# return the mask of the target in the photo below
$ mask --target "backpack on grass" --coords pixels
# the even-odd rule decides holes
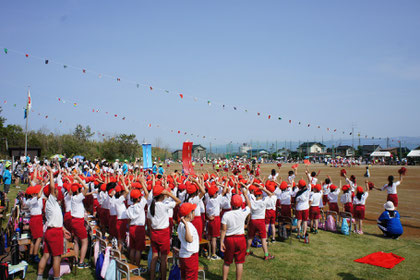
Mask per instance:
[[[336,232],[337,228],[336,230],[336,222],[333,216],[332,215],[328,215],[326,220],[325,227],[327,231]]]

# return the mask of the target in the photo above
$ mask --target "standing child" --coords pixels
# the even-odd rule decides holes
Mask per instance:
[[[266,197],[266,206],[265,219],[266,231],[268,234],[269,230],[269,227],[271,227],[271,243],[275,243],[276,229],[276,211],[277,197],[275,194],[276,189],[277,185],[274,181],[268,180],[266,183],[266,187],[268,191],[272,193],[274,195]]]
[[[387,190],[388,195],[387,196],[387,201],[392,201],[395,208],[399,207],[398,206],[398,202],[397,187],[402,183],[403,179],[402,174],[400,174],[400,176],[399,181],[395,182],[394,183],[394,178],[391,174],[388,178],[388,183],[384,185],[381,189],[377,189],[381,191],[386,190]]]
[[[207,230],[208,238],[211,238],[211,260],[217,260],[221,258],[216,255],[216,248],[217,238],[220,237],[220,225],[221,227],[220,218],[220,212],[221,212],[220,208],[222,201],[223,196],[228,188],[225,187],[221,196],[218,193],[218,187],[212,184],[208,190],[208,198],[206,206],[206,214],[208,221]]]
[[[150,235],[152,251],[152,257],[150,269],[150,279],[153,280],[155,279],[156,264],[160,253],[160,275],[161,279],[166,279],[167,256],[170,251],[170,240],[169,217],[169,210],[174,208],[181,201],[170,192],[166,191],[161,185],[155,185],[153,189],[153,199],[148,209],[147,216],[148,229],[150,230]],[[169,202],[164,202],[167,195],[174,200]]]
[[[197,230],[191,222],[194,218],[194,211],[197,206],[195,204],[187,203],[183,203],[180,208],[179,213],[181,218],[180,220],[181,222],[178,226],[178,236],[181,244],[179,253],[180,261],[181,279],[186,280],[196,280],[198,277],[198,269],[199,259],[198,255],[199,247],[199,238]]]
[[[353,213],[353,199],[351,190],[349,185],[344,185],[342,188],[343,193],[341,196],[340,200],[344,207],[344,211],[347,212],[354,214]]]
[[[299,190],[296,194],[296,212],[297,226],[298,232],[297,237],[298,239],[303,238],[304,240],[307,236],[307,222],[309,218],[309,205],[310,191],[307,186],[305,180],[299,180],[298,184]],[[301,228],[302,230],[302,235],[301,232]]]
[[[316,184],[313,188],[313,192],[310,193],[310,197],[309,200],[311,205],[310,206],[310,212],[311,228],[311,232],[317,234],[318,232],[318,228],[320,216],[320,205],[322,204],[322,200],[321,190],[322,188],[320,184]]]
[[[292,210],[291,204],[291,200],[292,192],[293,192],[291,188],[287,183],[288,182],[283,181],[280,185],[281,192],[280,197],[281,213],[280,211],[281,216],[283,216],[291,218],[292,217],[291,208]]]
[[[37,185],[38,186],[30,186],[26,193],[32,197],[26,201],[26,205],[29,207],[31,216],[30,218],[29,225],[32,238],[30,248],[30,258],[34,263],[38,263],[40,259],[39,260],[38,254],[40,245],[43,235],[43,224],[42,211],[43,205],[42,190],[41,186]]]
[[[232,210],[225,213],[222,219],[220,250],[224,253],[223,276],[223,280],[227,280],[230,266],[230,265],[235,259],[236,269],[236,279],[238,280],[242,279],[243,266],[246,256],[246,249],[247,245],[244,233],[245,220],[250,213],[250,209],[251,205],[246,188],[242,188],[247,206],[243,209],[241,208],[243,203],[242,197],[237,194],[232,196],[231,202]]]
[[[338,198],[340,191],[340,189],[336,187],[333,183],[330,187],[330,191],[328,195],[328,198],[329,210],[332,211],[339,213]]]
[[[366,200],[368,196],[368,190],[369,190],[368,186],[368,182],[366,180],[365,188],[365,192],[361,186],[356,187],[356,194],[353,201],[354,205],[354,216],[356,220],[356,222],[355,233],[362,234],[363,234],[362,228],[362,224],[365,217],[365,208]],[[358,231],[357,229],[358,226]]]

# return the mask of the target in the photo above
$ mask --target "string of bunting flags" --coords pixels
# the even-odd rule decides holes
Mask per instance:
[[[265,117],[269,120],[278,120],[280,121],[286,118],[279,116],[275,116],[275,114],[262,114],[260,111],[250,110],[244,107],[235,105],[235,106],[223,103],[211,101],[210,99],[203,99],[198,97],[174,90],[170,90],[157,87],[153,85],[146,84],[121,77],[102,73],[82,67],[69,65],[69,64],[62,63],[55,60],[40,57],[24,52],[7,48],[3,48],[3,53],[6,55],[10,53],[21,55],[29,59],[31,58],[42,61],[46,65],[55,64],[60,66],[64,69],[71,69],[79,71],[83,74],[90,74],[100,78],[109,78],[116,81],[117,83],[124,82],[131,84],[138,88],[142,87],[147,89],[151,92],[160,92],[166,94],[175,94],[182,100],[186,98],[192,98],[195,102],[202,101],[209,106],[219,107],[223,109],[232,109],[235,111],[239,111],[256,114],[257,117]],[[289,125],[294,125],[294,124],[321,129],[321,125],[314,125],[310,123],[299,121],[293,121],[292,119],[288,119]],[[339,130],[336,128],[325,127],[326,131],[330,133],[339,133],[352,135],[353,132],[347,132],[344,130]],[[77,102],[73,104],[77,107]],[[365,138],[368,138],[367,134]],[[358,135],[360,138],[360,133]]]

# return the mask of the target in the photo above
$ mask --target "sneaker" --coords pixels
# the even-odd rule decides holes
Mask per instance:
[[[276,241],[273,237],[271,240],[271,243],[275,243]]]
[[[318,232],[317,228],[316,231],[315,229],[313,233],[315,234],[319,233]]]
[[[264,257],[264,260],[271,260],[275,258],[275,257],[269,254],[269,255]]]
[[[147,272],[147,269],[143,267],[139,267],[139,268],[133,270],[132,273],[136,276],[141,276],[141,274],[143,274]]]
[[[358,233],[358,234],[363,235],[364,234],[363,231],[359,230]]]
[[[301,235],[300,237],[299,233],[296,237],[297,239],[301,239]]]
[[[77,268],[82,269],[88,268],[89,266],[89,264],[85,263],[78,263],[77,266]]]
[[[211,255],[211,260],[220,260],[221,258],[217,255],[213,255],[212,257]]]

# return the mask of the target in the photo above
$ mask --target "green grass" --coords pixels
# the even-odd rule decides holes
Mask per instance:
[[[255,256],[248,256],[244,267],[243,279],[420,279],[420,240],[403,236],[398,240],[385,239],[381,237],[379,229],[373,225],[364,225],[365,234],[361,236],[357,235],[346,236],[322,231],[316,235],[310,235],[310,244],[301,243],[293,236],[292,242],[277,242],[269,247],[270,253],[276,257],[274,260],[266,262],[262,259],[263,253],[261,248],[253,248]],[[387,269],[354,262],[353,260],[377,251],[392,252],[406,259],[392,269]],[[200,257],[200,264],[206,269],[206,279],[221,279],[222,260],[216,261],[210,261]],[[71,279],[76,278],[82,280],[95,279],[93,269],[77,270],[77,274],[64,275],[63,279]],[[27,275],[27,279],[35,279],[37,266],[30,266]],[[235,266],[231,265],[229,279],[235,279]],[[18,190],[12,187],[9,194],[10,198],[15,197]]]

